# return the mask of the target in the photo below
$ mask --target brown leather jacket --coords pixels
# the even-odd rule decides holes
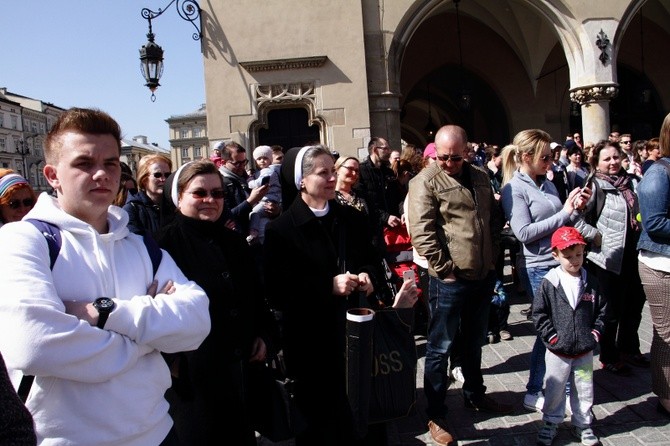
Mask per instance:
[[[494,269],[499,247],[500,233],[503,226],[501,207],[494,197],[488,174],[480,168],[464,163],[462,176],[464,180],[469,175],[472,192],[456,178],[449,175],[435,162],[421,171],[409,184],[409,230],[413,245],[420,255],[425,256],[429,264],[428,273],[444,281],[453,271],[457,278],[468,280],[480,280],[485,278],[490,270]]]

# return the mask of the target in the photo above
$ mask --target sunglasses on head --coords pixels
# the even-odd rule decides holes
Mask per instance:
[[[34,199],[30,198],[28,198],[21,200],[16,199],[8,201],[8,206],[12,209],[17,209],[22,205],[25,207],[32,208],[34,204]]]
[[[436,155],[436,159],[438,159],[444,162],[450,161],[450,160],[454,162],[459,162],[463,160],[463,156],[459,155]]]
[[[158,179],[162,178],[166,178],[167,179],[171,173],[172,172],[165,172],[167,173],[159,172],[154,172],[152,175],[153,177]]]
[[[221,189],[216,189],[211,191],[207,191],[203,189],[196,189],[196,190],[188,192],[196,198],[203,199],[210,196],[214,199],[223,199],[225,196],[225,191]]]

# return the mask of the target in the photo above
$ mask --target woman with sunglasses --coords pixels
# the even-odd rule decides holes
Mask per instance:
[[[165,183],[172,170],[172,162],[168,157],[162,154],[153,154],[142,157],[138,164],[137,175],[138,193],[129,197],[123,208],[129,215],[128,229],[136,234],[154,233],[160,228],[160,209]]]
[[[4,224],[21,220],[33,207],[36,201],[36,194],[26,179],[12,170],[8,169],[0,169],[0,227]]]
[[[173,385],[166,395],[180,443],[186,445],[214,445],[225,444],[245,446],[256,446],[256,439],[249,415],[247,383],[251,367],[263,365],[274,322],[265,302],[259,273],[250,247],[242,235],[226,227],[222,222],[225,192],[222,175],[209,159],[183,164],[171,178],[164,194],[167,201],[164,211],[175,209],[174,219],[154,234],[160,246],[169,253],[186,276],[204,289],[210,301],[211,332],[197,350],[182,353],[172,367]]]
[[[552,141],[549,134],[539,129],[528,129],[518,133],[511,144],[504,147],[502,153],[503,186],[501,190],[501,202],[505,215],[514,234],[521,244],[521,248],[516,257],[516,269],[532,304],[534,298],[546,273],[556,265],[551,250],[551,236],[560,226],[573,226],[582,215],[577,211],[584,208],[591,193],[589,189],[574,188],[562,204],[556,186],[546,178],[547,171],[551,168],[553,157],[550,145]],[[524,398],[524,407],[529,410],[541,411],[544,405],[543,384],[546,369],[545,362],[545,346],[540,338],[536,337],[531,356],[529,380],[526,387],[527,392]]]

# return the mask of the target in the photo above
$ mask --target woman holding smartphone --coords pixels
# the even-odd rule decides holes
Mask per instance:
[[[636,219],[639,212],[638,198],[636,193],[637,177],[623,169],[621,161],[625,157],[617,142],[602,140],[594,148],[591,167],[595,175],[592,188],[593,194],[587,206],[584,219],[576,225],[587,241],[592,242],[584,266],[598,278],[603,295],[607,297],[607,316],[600,342],[600,360],[603,369],[617,375],[630,376],[632,371],[628,364],[648,369],[650,360],[640,353],[640,344],[638,332],[645,300],[645,296],[637,266],[637,245],[642,225]]]
[[[560,226],[572,226],[582,215],[577,211],[583,209],[590,194],[590,189],[575,188],[568,193],[565,203],[561,202],[558,191],[553,183],[546,178],[547,171],[551,168],[553,157],[550,145],[552,140],[549,134],[539,129],[528,129],[518,133],[511,144],[503,148],[503,186],[501,190],[501,202],[505,215],[514,234],[521,244],[521,249],[517,256],[517,272],[532,303],[547,272],[556,265],[551,249],[551,236]],[[529,410],[541,411],[544,404],[543,387],[546,368],[544,358],[546,349],[541,339],[537,337],[531,353],[530,371],[526,394],[524,398],[524,407]]]

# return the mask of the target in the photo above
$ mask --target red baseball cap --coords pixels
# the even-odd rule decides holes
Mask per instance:
[[[563,250],[573,245],[578,244],[587,245],[583,237],[579,231],[573,227],[563,226],[556,230],[552,236],[551,241],[551,249],[556,248],[560,250]]]

